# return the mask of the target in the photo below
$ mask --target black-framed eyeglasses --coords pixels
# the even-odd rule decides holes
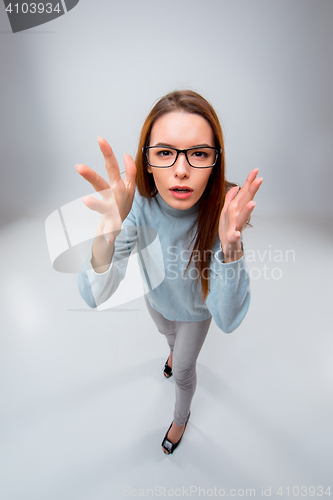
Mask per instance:
[[[202,147],[193,147],[182,150],[171,147],[159,146],[146,146],[141,149],[145,155],[147,161],[150,166],[158,168],[168,168],[174,165],[178,158],[179,154],[183,153],[184,154],[189,165],[194,168],[210,168],[216,165],[218,158],[222,151],[222,149],[208,146]]]

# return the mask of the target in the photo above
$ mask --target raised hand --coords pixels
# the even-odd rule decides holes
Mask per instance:
[[[226,262],[234,261],[241,257],[242,253],[241,244],[241,233],[256,205],[253,199],[259,188],[263,180],[262,178],[257,178],[258,168],[251,171],[246,181],[241,189],[236,186],[229,190],[225,198],[225,202],[221,213],[219,225],[219,236],[221,241],[222,247]]]
[[[105,160],[105,165],[108,176],[109,183],[100,176],[93,170],[82,164],[76,165],[76,169],[80,175],[88,181],[92,185],[95,190],[101,194],[103,200],[98,200],[91,196],[85,196],[83,199],[84,204],[92,210],[96,211],[102,215],[100,223],[96,231],[96,237],[93,243],[91,264],[97,273],[103,273],[109,268],[112,258],[114,250],[114,240],[121,230],[122,222],[127,216],[131,209],[135,192],[135,183],[136,167],[134,161],[129,155],[125,155],[124,159],[125,169],[125,181],[121,179],[118,163],[113,153],[112,149],[105,139],[98,137],[98,143]]]
[[[98,137],[99,146],[105,160],[105,165],[108,176],[109,183],[88,166],[82,164],[76,165],[76,169],[80,175],[88,181],[92,185],[95,190],[101,194],[103,200],[98,200],[91,196],[84,196],[83,203],[89,208],[103,215],[96,232],[96,236],[104,235],[108,242],[112,243],[114,239],[121,229],[122,222],[127,216],[131,208],[135,191],[135,184],[136,166],[131,156],[125,155],[124,160],[126,176],[125,174],[125,181],[121,178],[118,163],[114,155],[111,147],[104,138]]]

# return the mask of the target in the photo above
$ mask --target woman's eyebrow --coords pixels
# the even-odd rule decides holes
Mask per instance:
[[[155,144],[157,145],[155,146],[160,146],[171,147],[175,147],[170,144],[161,142],[159,142]]]
[[[157,146],[168,147],[176,149],[175,146],[172,145],[167,143],[161,142],[159,142],[154,145]],[[215,147],[205,143],[201,144],[190,146],[194,148],[211,147]]]

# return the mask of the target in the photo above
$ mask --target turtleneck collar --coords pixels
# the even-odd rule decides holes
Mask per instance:
[[[160,206],[161,210],[173,216],[178,217],[185,217],[199,212],[199,201],[196,202],[193,206],[189,208],[184,210],[178,209],[176,209],[168,205],[163,199],[159,193],[157,193],[156,198],[158,205]]]

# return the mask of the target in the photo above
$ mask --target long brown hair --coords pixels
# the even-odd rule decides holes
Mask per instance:
[[[225,180],[225,159],[223,135],[219,120],[213,108],[207,100],[197,93],[191,90],[182,90],[170,93],[160,99],[151,110],[142,127],[135,163],[137,168],[136,183],[140,195],[147,198],[154,198],[158,192],[152,175],[148,173],[146,160],[141,148],[149,145],[151,131],[155,121],[163,115],[173,111],[182,111],[200,115],[208,121],[213,131],[215,146],[222,150],[210,176],[206,187],[199,201],[198,223],[196,233],[191,243],[195,240],[192,252],[184,274],[185,274],[194,254],[199,255],[199,259],[195,261],[195,265],[199,272],[203,300],[206,300],[209,289],[209,273],[204,270],[208,268],[211,255],[210,251],[216,239],[218,232],[219,219],[224,203],[226,192],[235,185]]]

